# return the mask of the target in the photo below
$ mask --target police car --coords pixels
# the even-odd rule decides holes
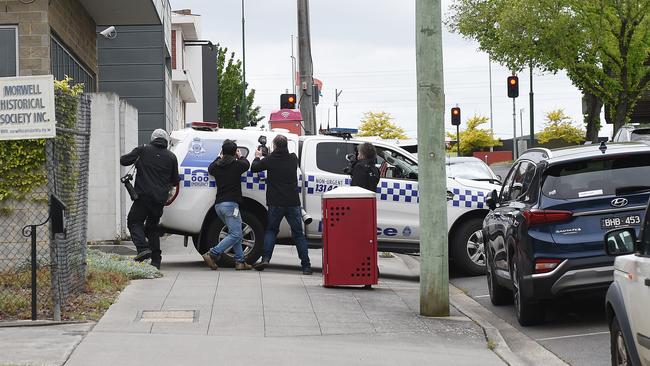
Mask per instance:
[[[356,146],[364,141],[327,135],[300,136],[282,131],[269,131],[253,128],[241,130],[208,128],[204,122],[189,128],[172,132],[170,149],[178,158],[181,180],[167,204],[160,224],[166,233],[183,235],[191,238],[198,251],[203,254],[227,234],[227,229],[214,213],[215,181],[208,173],[207,167],[219,155],[224,139],[236,140],[242,154],[251,162],[263,136],[269,143],[279,132],[287,137],[289,151],[299,155],[298,188],[304,208],[314,221],[305,227],[305,232],[312,246],[319,246],[322,230],[321,195],[337,187],[350,185],[351,179],[344,171],[348,164],[346,156],[354,152]],[[382,177],[377,188],[377,232],[380,250],[406,253],[419,251],[418,170],[417,157],[393,144],[373,141],[377,151],[377,163]],[[458,267],[470,274],[484,274],[485,262],[481,227],[488,210],[484,200],[488,193],[500,187],[490,183],[459,179],[448,179],[447,203],[450,253]],[[265,174],[247,171],[241,178],[244,200],[240,207],[243,219],[244,251],[247,262],[252,263],[261,257],[265,224],[267,219],[265,192],[266,187]],[[278,243],[292,243],[288,223],[283,221],[278,238]],[[231,252],[226,255],[224,261],[232,262]]]

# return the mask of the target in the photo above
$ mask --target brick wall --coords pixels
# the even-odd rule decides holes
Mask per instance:
[[[79,2],[79,0],[58,0],[50,2],[49,13],[48,17],[50,26],[53,31],[74,55],[93,72],[97,75],[98,69],[97,62],[96,39],[96,24]]]
[[[25,76],[50,74],[49,52],[50,42],[49,44],[48,8],[48,0],[36,0],[30,4],[23,4],[15,0],[0,2],[0,24],[7,25],[18,25],[19,61],[19,74]]]

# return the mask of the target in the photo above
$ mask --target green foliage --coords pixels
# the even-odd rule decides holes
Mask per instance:
[[[467,126],[465,130],[460,131],[460,151],[461,155],[467,155],[473,152],[491,148],[492,147],[502,145],[500,141],[493,138],[490,130],[481,128],[479,127],[488,122],[489,118],[484,116],[474,115],[465,122]],[[455,141],[457,138],[457,134],[448,132],[447,136]],[[452,146],[449,151],[457,151],[458,147]]]
[[[587,94],[591,94],[610,107],[610,116],[617,129],[628,120],[635,105],[649,87],[650,81],[650,69],[644,64],[650,55],[650,0],[604,0],[596,1],[574,0],[456,0],[452,8],[453,14],[447,23],[451,30],[477,41],[480,49],[490,54],[493,59],[516,71],[523,69],[531,63],[536,67],[545,71],[565,70],[575,86]]]
[[[235,106],[242,106],[242,61],[235,59],[235,54],[233,51],[228,57],[228,49],[217,45],[217,80],[219,88],[218,108],[220,124],[221,128],[241,128],[258,122],[264,118],[259,116],[261,108],[258,106],[254,107],[255,89],[250,89],[246,97],[247,113],[247,121],[237,121],[235,118]]]
[[[392,123],[393,117],[388,112],[366,112],[361,122],[357,136],[377,136],[383,139],[405,139],[408,137],[404,134],[404,130]]]
[[[45,140],[40,139],[36,140],[18,140],[0,141],[0,186],[0,214],[7,214],[11,213],[11,207],[6,204],[13,200],[24,200],[34,189],[42,186],[47,183],[45,168]],[[57,123],[58,127],[71,128],[76,127],[76,115],[78,96],[83,90],[83,84],[70,85],[71,79],[66,76],[65,80],[54,82],[55,94],[55,104],[58,118]],[[72,154],[68,154],[62,151],[75,149],[63,149],[64,146],[74,146],[74,136],[60,136],[56,137],[56,143],[63,155],[59,157],[59,161],[68,162],[61,168],[65,169],[77,158]],[[76,177],[72,172],[68,179],[76,183]],[[38,201],[38,196],[32,198]]]
[[[578,144],[584,141],[585,131],[575,125],[569,116],[566,115],[563,109],[558,109],[548,112],[546,115],[546,127],[537,136],[538,140],[540,144],[546,144],[552,141],[561,141],[570,144]]]

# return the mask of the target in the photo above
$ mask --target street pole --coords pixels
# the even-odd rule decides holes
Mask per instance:
[[[241,121],[246,125],[248,124],[247,115],[247,103],[246,99],[247,95],[246,72],[245,46],[245,13],[244,0],[242,0],[241,4],[242,14],[242,62],[243,74],[242,72],[243,80],[243,89],[241,115]]]
[[[521,108],[520,111],[520,136],[522,139],[520,140],[524,141],[523,136],[524,136],[523,123],[523,114],[524,108]]]
[[[456,126],[457,130],[457,156],[459,157],[461,156],[460,149],[460,140],[459,129],[459,125]]]
[[[296,94],[296,59],[294,53],[294,35],[291,35],[291,50],[292,70],[292,88],[293,94]]]
[[[492,73],[491,60],[491,56],[489,56],[489,90],[490,112],[490,126],[491,136],[494,137],[493,118],[493,100],[492,79]],[[493,147],[490,147],[491,151],[492,151]]]
[[[343,92],[342,89],[339,93],[338,89],[335,89],[335,104],[334,102],[335,110],[335,124],[337,129],[338,127],[338,108],[339,104],[338,99],[342,92]]]
[[[419,194],[420,240],[420,314],[424,316],[449,316],[449,286],[447,232],[447,214],[445,197],[446,191],[445,155],[444,100],[444,86],[442,49],[441,0],[416,0],[416,48],[418,127]]]
[[[530,148],[534,147],[535,142],[534,123],[534,104],[533,81],[533,65],[531,60],[529,64],[530,76],[530,85],[529,104],[530,112],[529,110],[530,116]]]
[[[309,6],[309,0],[297,0],[298,26],[298,43],[300,83],[300,94],[299,98],[300,104],[300,108],[304,123],[305,135],[315,135],[317,131],[316,125],[315,107],[313,100],[313,66],[310,41]]]
[[[513,102],[513,160],[516,160],[518,156],[517,138],[516,129],[516,98],[512,98]]]

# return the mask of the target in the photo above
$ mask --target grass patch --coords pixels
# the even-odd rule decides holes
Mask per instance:
[[[88,266],[85,285],[83,291],[77,296],[69,299],[61,306],[62,320],[93,321],[99,320],[121,292],[132,279],[148,279],[162,277],[161,271],[145,263],[132,262],[131,258],[114,254],[108,254],[95,250],[89,250],[87,257]],[[27,268],[20,268],[15,270],[0,272],[0,320],[31,319],[31,271]],[[38,298],[38,319],[52,318],[52,303],[50,291],[51,285],[51,276],[49,267],[40,267],[37,272]]]

